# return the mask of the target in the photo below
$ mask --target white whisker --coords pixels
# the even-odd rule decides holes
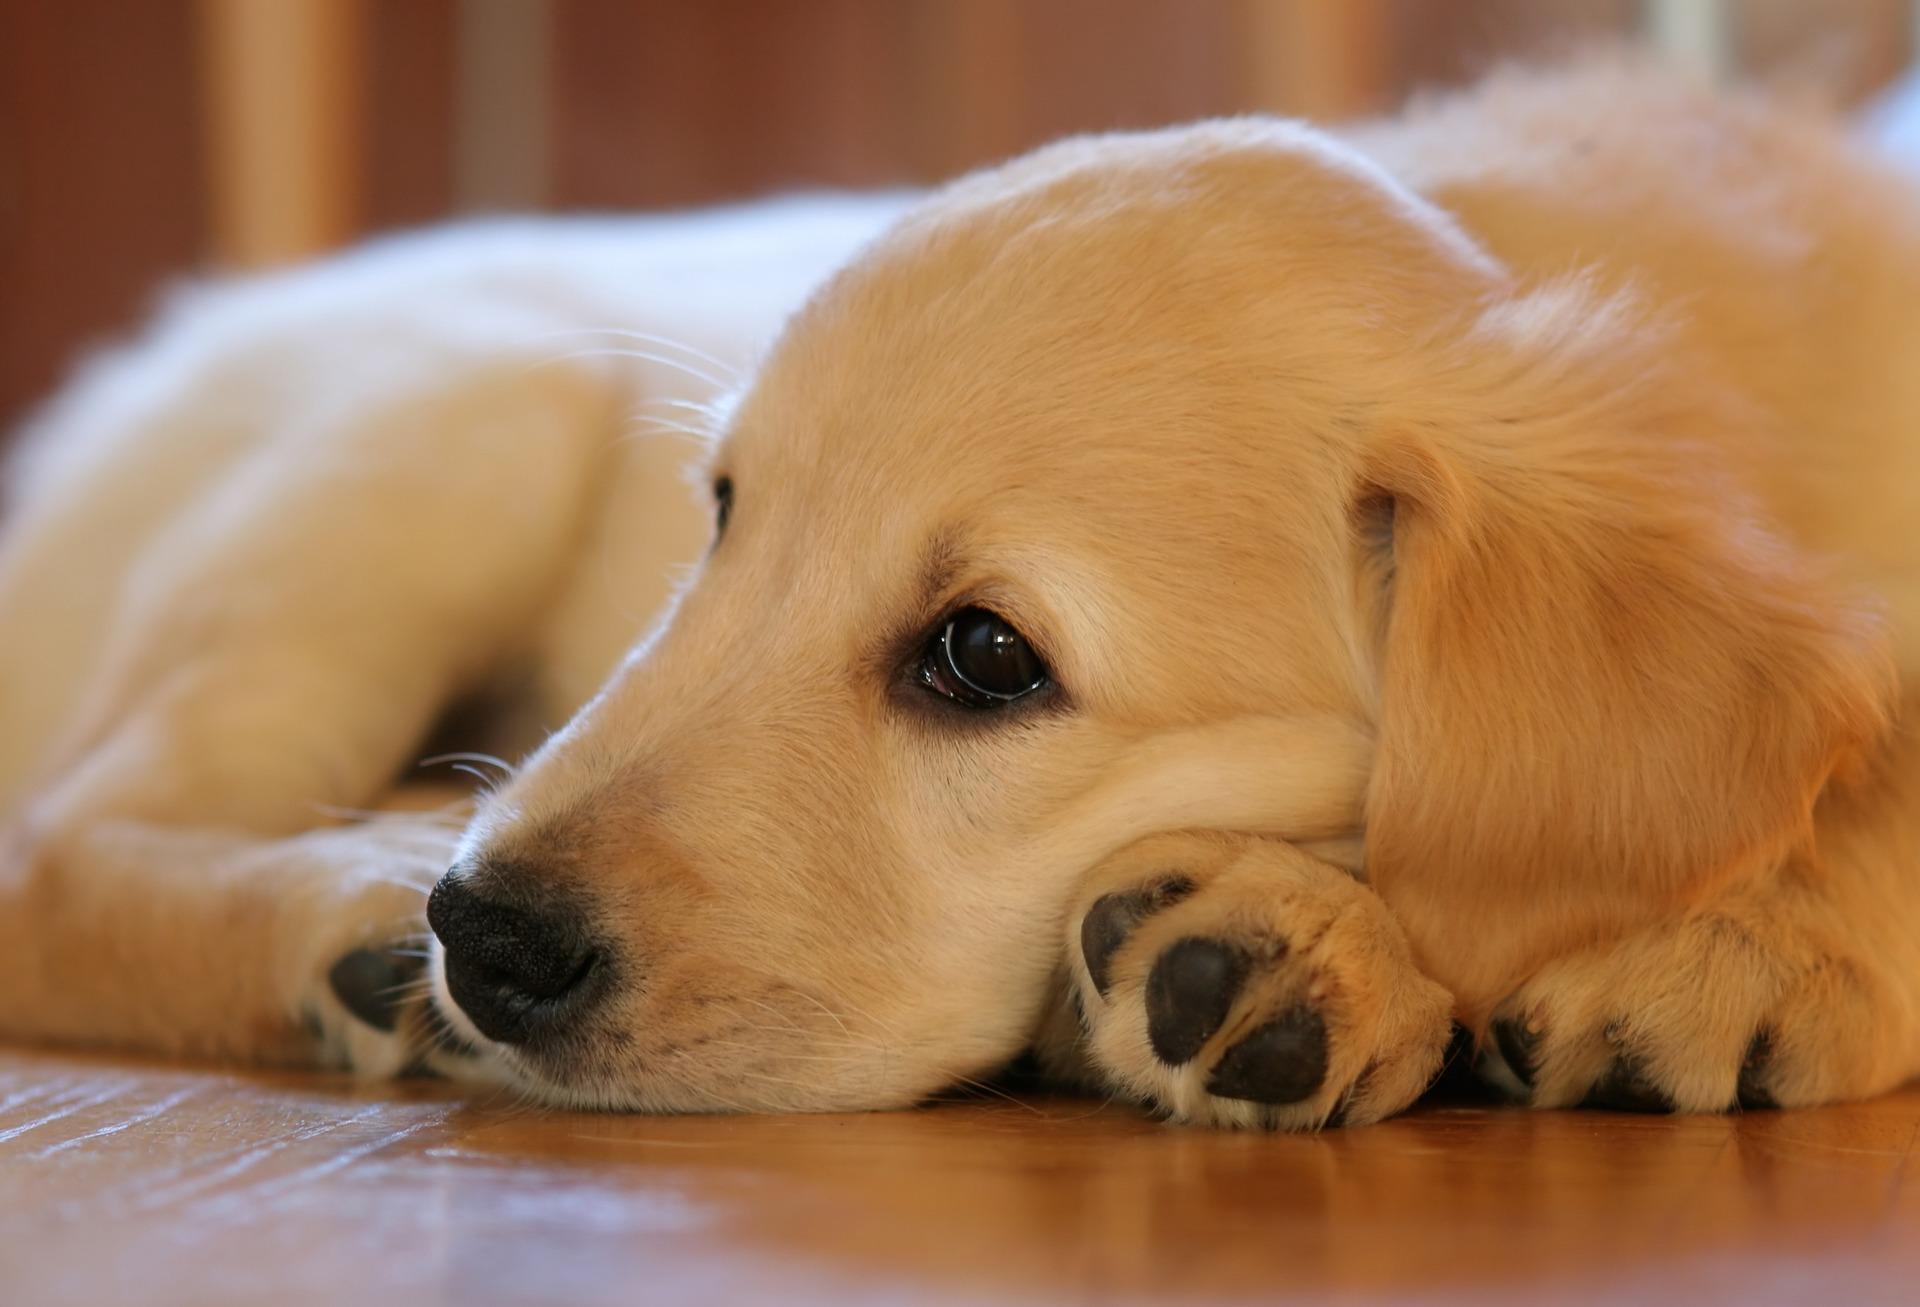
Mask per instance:
[[[654,408],[671,408],[685,411],[705,420],[710,425],[717,422],[722,415],[721,405],[714,401],[697,401],[679,397],[654,397],[643,401],[637,407],[636,412],[641,413]]]
[[[430,893],[430,887],[396,877],[385,876],[370,872],[361,872],[355,879],[364,882],[374,882],[415,891],[424,897]]]
[[[716,438],[716,433],[710,428],[703,428],[658,417],[635,417],[632,429],[621,438],[629,442],[649,436],[681,435],[690,438],[703,447],[712,444]]]
[[[547,364],[560,363],[589,358],[624,358],[653,363],[679,371],[685,375],[705,383],[718,391],[728,390],[733,383],[682,360],[647,351],[627,348],[606,347],[577,350],[542,361]]]
[[[495,755],[476,751],[457,751],[438,754],[421,760],[416,766],[423,767],[459,762],[487,765],[498,769],[505,777],[512,778],[516,772],[516,766]]]
[[[591,336],[608,337],[677,350],[724,373],[738,375],[739,367],[685,342],[647,332],[615,327],[562,329],[540,334],[531,338],[536,340],[555,339],[565,337]]]

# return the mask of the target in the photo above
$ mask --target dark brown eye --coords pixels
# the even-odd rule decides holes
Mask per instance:
[[[725,533],[732,513],[734,490],[733,480],[729,477],[723,476],[714,481],[713,492],[716,509],[716,540]]]
[[[921,681],[931,690],[966,707],[984,709],[999,707],[1032,693],[1049,683],[1048,669],[1021,634],[995,613],[971,606],[952,615],[928,645],[921,668]]]

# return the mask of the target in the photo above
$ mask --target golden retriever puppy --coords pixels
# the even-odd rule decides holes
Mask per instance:
[[[0,569],[0,728],[8,837],[0,884],[0,1033],[399,1071],[417,1059],[563,1103],[658,1111],[902,1106],[1035,1047],[1046,1066],[1198,1122],[1289,1127],[1375,1120],[1414,1101],[1463,1026],[1487,1075],[1534,1104],[1714,1110],[1875,1094],[1920,1071],[1920,746],[1893,728],[1920,652],[1920,199],[1830,125],[1614,63],[1519,75],[1344,135],[1262,119],[1064,142],[918,201],[815,202],[712,221],[436,237],[204,298],[55,405],[22,466]],[[453,705],[479,699],[507,750],[565,721],[472,815],[335,816],[385,803]],[[627,436],[636,415],[693,412],[713,431],[701,511],[679,489],[680,443]],[[639,333],[641,360],[607,355],[605,327]],[[719,374],[780,328],[743,386]]]

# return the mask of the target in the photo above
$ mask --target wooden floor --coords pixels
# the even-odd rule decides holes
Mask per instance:
[[[463,1102],[442,1087],[420,1086],[382,1097],[324,1077],[262,1076],[0,1050],[0,1302],[16,1307],[46,1303],[451,1304],[1038,1302],[1371,1298],[1427,1302],[1920,1303],[1920,1090],[1865,1105],[1811,1112],[1683,1119],[1434,1107],[1382,1126],[1303,1138],[1220,1134],[1158,1126],[1127,1110],[1071,1100],[987,1101],[860,1117],[674,1119],[561,1115]]]

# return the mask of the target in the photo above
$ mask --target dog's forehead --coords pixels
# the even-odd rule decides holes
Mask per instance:
[[[1231,125],[1202,134],[1084,143],[958,185],[833,278],[796,316],[737,408],[719,459],[738,485],[737,529],[759,534],[768,573],[817,568],[821,590],[896,595],[939,531],[957,527],[963,564],[1016,577],[1078,569],[1119,578],[1113,590],[1161,587],[1157,608],[1186,614],[1221,602],[1204,578],[1302,573],[1320,567],[1344,504],[1336,487],[1370,383],[1360,358],[1401,348],[1356,345],[1355,333],[1413,338],[1399,318],[1421,259],[1406,250],[1428,240],[1404,195],[1318,138],[1270,125]]]
[[[1090,397],[1042,394],[1029,403],[1003,393],[954,393],[950,402],[906,396],[880,380],[869,397],[853,389],[829,404],[785,403],[776,389],[743,410],[719,457],[737,484],[733,531],[798,555],[833,560],[847,579],[910,564],[927,572],[986,571],[1016,575],[1064,554],[1115,561],[1181,548],[1191,559],[1244,547],[1266,549],[1299,526],[1319,491],[1336,473],[1341,451],[1310,414],[1277,415],[1261,401],[1169,384],[1160,391]]]
[[[1005,257],[1006,267],[968,271],[937,258],[878,263],[853,280],[829,288],[800,314],[736,409],[721,456],[798,483],[840,483],[838,494],[967,494],[1044,486],[1051,495],[1134,459],[1159,462],[1241,419],[1258,399],[1253,382],[1268,358],[1253,335],[1241,329],[1246,303],[1258,297],[1251,278],[1203,270],[1190,255],[1162,251],[1093,277],[1082,250],[1055,250],[1051,241]]]
[[[1343,539],[1344,501],[1334,492],[1340,452],[1308,423],[1276,428],[1264,412],[1173,405],[1158,410],[1101,415],[977,411],[961,415],[966,431],[946,424],[947,415],[895,410],[899,425],[877,426],[858,440],[794,438],[808,416],[793,409],[746,414],[737,465],[740,475],[727,582],[757,596],[753,610],[764,615],[795,604],[854,644],[906,621],[924,621],[957,602],[986,603],[1029,632],[1047,632],[1069,645],[1082,683],[1120,684],[1122,677],[1083,675],[1091,663],[1134,653],[1135,682],[1162,660],[1176,681],[1183,661],[1177,633],[1207,630],[1236,667],[1259,668],[1274,660],[1316,666],[1314,623],[1289,623],[1286,617],[1339,606],[1341,567],[1328,542]],[[1233,677],[1215,677],[1222,694],[1233,690]]]
[[[1058,481],[1114,456],[1156,447],[1159,460],[1255,418],[1256,406],[1330,407],[1363,393],[1368,359],[1391,367],[1477,296],[1488,270],[1448,218],[1359,157],[1318,134],[1282,123],[1223,123],[1175,132],[1072,142],[959,183],[928,201],[820,289],[783,332],[742,408],[741,442],[780,443],[800,476],[849,469],[892,486],[937,464],[942,484],[977,473]]]

